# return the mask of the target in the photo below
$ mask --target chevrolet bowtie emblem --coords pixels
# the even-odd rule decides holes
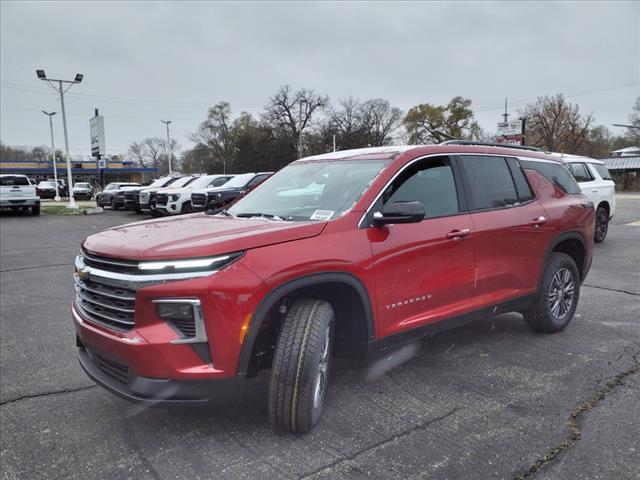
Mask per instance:
[[[88,272],[86,271],[82,268],[77,267],[75,272],[76,274],[79,278],[84,280],[85,279],[88,277]]]

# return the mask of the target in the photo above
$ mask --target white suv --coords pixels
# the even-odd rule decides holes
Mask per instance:
[[[561,157],[566,163],[581,189],[583,194],[592,201],[596,210],[596,225],[594,237],[596,243],[603,242],[607,234],[609,221],[613,218],[615,211],[616,204],[615,191],[615,184],[604,162],[592,158],[565,154]]]
[[[192,191],[200,189],[220,187],[235,175],[204,175],[202,176],[194,177],[179,187],[170,187],[161,189],[157,191],[155,200],[157,209],[159,213],[172,215],[188,213],[192,212],[191,195]]]

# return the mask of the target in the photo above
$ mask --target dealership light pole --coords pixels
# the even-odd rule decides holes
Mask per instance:
[[[166,149],[168,158],[168,162],[169,176],[173,175],[172,174],[171,158],[172,156],[170,140],[169,125],[171,122],[171,120],[167,121],[163,120],[160,121],[166,125],[167,144]]]
[[[44,70],[36,70],[37,77],[41,80],[46,81],[60,96],[65,144],[67,168],[68,186],[69,202],[66,208],[77,209],[78,207],[73,196],[73,183],[71,167],[71,162],[69,150],[68,135],[66,119],[66,114],[64,100],[64,93],[75,84],[79,84],[83,80],[83,75],[78,73],[73,80],[49,79],[46,76]],[[63,84],[68,84],[68,86],[63,90]]]
[[[59,195],[59,188],[56,162],[54,141],[53,126],[52,118],[57,112],[47,112],[43,110],[41,111],[49,117],[50,132],[51,140],[51,144],[53,164],[55,187],[56,194],[54,200],[59,203],[61,199]]]

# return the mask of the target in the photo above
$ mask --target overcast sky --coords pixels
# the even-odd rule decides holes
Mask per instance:
[[[640,95],[640,2],[522,2],[504,3],[464,2],[387,3],[383,2],[323,3],[88,2],[1,2],[1,49],[0,53],[1,109],[0,140],[11,145],[48,145],[48,123],[41,110],[60,111],[56,96],[34,73],[43,67],[50,78],[72,78],[77,71],[85,75],[84,82],[71,88],[66,98],[71,154],[89,154],[89,118],[97,106],[105,117],[107,151],[124,154],[130,142],[150,136],[165,136],[161,119],[172,119],[172,134],[184,148],[190,145],[187,137],[205,117],[208,106],[226,99],[236,114],[243,110],[258,114],[280,84],[311,88],[329,95],[334,102],[350,95],[364,100],[381,96],[405,111],[420,102],[445,103],[456,94],[472,99],[477,118],[485,130],[494,132],[506,96],[517,107],[542,95],[563,92],[586,113],[592,113],[601,124],[626,122],[635,98]],[[62,122],[59,114],[55,116],[56,147],[63,147]]]

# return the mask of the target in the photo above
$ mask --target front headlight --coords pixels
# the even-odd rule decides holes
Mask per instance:
[[[169,199],[174,202],[178,200],[180,198],[181,194],[177,193],[179,194],[171,194],[169,195]]]
[[[242,256],[244,252],[236,252],[225,255],[213,257],[193,259],[160,261],[140,262],[137,268],[142,271],[158,273],[175,272],[184,272],[211,271],[218,270],[228,265]]]

